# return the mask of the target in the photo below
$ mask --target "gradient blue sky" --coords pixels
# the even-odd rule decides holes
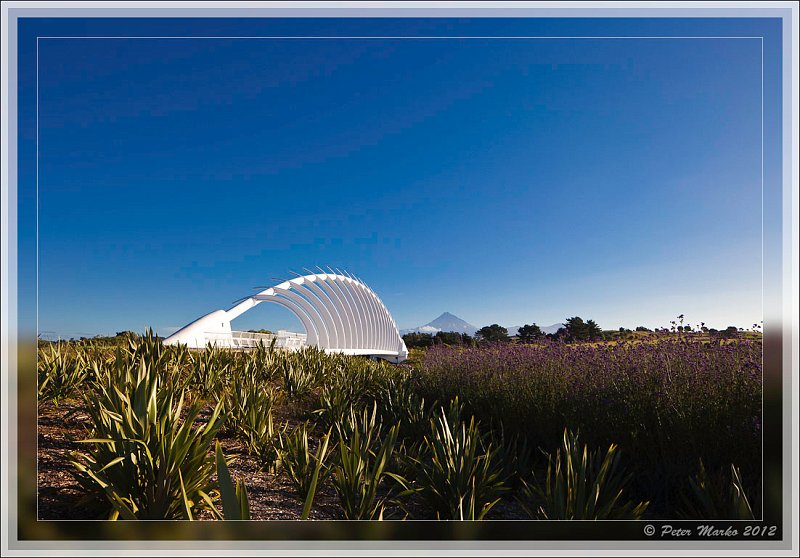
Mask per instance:
[[[151,326],[164,335],[192,320],[305,267],[332,265],[360,275],[382,298],[401,328],[419,326],[447,310],[476,325],[552,324],[574,315],[595,319],[602,327],[664,326],[682,312],[692,324],[749,326],[762,319],[761,46],[760,39],[450,39],[255,40],[251,39],[39,39],[39,331],[48,337],[92,335]],[[395,21],[382,23],[317,21],[221,22],[192,22],[191,35],[485,35],[530,35],[687,34],[679,21],[635,25],[618,20],[546,22]],[[84,22],[38,34],[182,35],[183,27],[132,21],[108,24]],[[262,305],[233,322],[234,328],[302,329],[288,310]],[[692,23],[691,35],[752,34],[747,25],[712,20]]]

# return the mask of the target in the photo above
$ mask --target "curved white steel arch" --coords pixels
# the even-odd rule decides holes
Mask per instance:
[[[310,292],[322,305],[326,310],[329,317],[330,317],[329,326],[333,335],[334,343],[330,348],[335,349],[342,348],[345,343],[345,333],[341,317],[340,311],[327,294],[325,294],[319,285],[317,285],[318,276],[310,276],[308,281],[298,287],[304,288]]]
[[[355,320],[350,309],[349,305],[341,292],[336,285],[337,281],[330,281],[324,280],[319,282],[319,286],[328,294],[332,301],[335,301],[337,309],[341,309],[341,314],[343,326],[346,334],[345,338],[347,344],[354,348],[358,348],[358,338],[355,329]]]
[[[310,322],[315,333],[314,336],[317,344],[321,343],[326,345],[330,343],[328,339],[327,330],[321,329],[317,326],[318,320],[321,318],[314,307],[309,304],[304,298],[288,290],[277,288],[272,289],[272,296],[268,300],[275,303],[282,304],[300,318],[309,336],[308,328],[302,318],[304,314]],[[257,295],[254,299],[257,302],[264,300]],[[299,312],[293,309],[296,308]]]
[[[406,360],[408,352],[391,315],[378,296],[361,279],[332,269],[330,273],[313,273],[293,278],[248,297],[228,310],[217,310],[189,324],[166,339],[165,344],[185,344],[191,348],[203,348],[209,343],[232,347],[233,336],[230,325],[232,320],[262,302],[270,302],[283,306],[297,316],[306,331],[306,344],[330,352],[374,356],[397,362]]]
[[[367,302],[363,294],[363,291],[352,286],[352,278],[348,283],[348,287],[358,302],[364,323],[364,345],[368,344],[372,338],[372,329],[375,324],[374,318],[371,307]]]
[[[360,308],[359,304],[349,286],[347,282],[347,278],[345,278],[345,283],[335,282],[331,283],[338,288],[339,288],[347,300],[351,310],[351,313],[355,321],[354,327],[356,334],[356,348],[365,348],[365,328],[364,317]]]
[[[365,332],[364,322],[362,318],[362,310],[358,301],[348,285],[349,278],[345,277],[344,283],[334,281],[332,285],[339,289],[342,294],[347,301],[352,316],[354,320],[354,327],[356,335],[356,344],[357,348],[364,348]],[[345,276],[340,271],[339,275]],[[331,273],[336,274],[332,269]]]
[[[332,349],[339,348],[339,336],[335,324],[335,312],[317,292],[316,290],[310,288],[311,281],[304,283],[294,279],[289,281],[294,287],[294,293],[289,292],[287,296],[292,295],[299,296],[305,299],[313,308],[321,319],[328,340],[327,347]]]

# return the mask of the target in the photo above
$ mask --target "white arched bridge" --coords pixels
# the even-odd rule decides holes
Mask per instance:
[[[214,311],[198,319],[179,330],[165,340],[166,344],[184,344],[191,348],[202,348],[210,344],[223,347],[240,348],[252,347],[261,340],[268,345],[274,340],[279,348],[295,349],[304,346],[315,346],[325,351],[384,358],[393,362],[401,362],[407,358],[408,350],[391,315],[377,295],[360,279],[341,272],[302,275],[286,281],[240,300],[231,309]],[[271,302],[285,307],[299,319],[306,331],[305,335],[281,332],[276,335],[265,335],[231,330],[231,321],[262,302]]]

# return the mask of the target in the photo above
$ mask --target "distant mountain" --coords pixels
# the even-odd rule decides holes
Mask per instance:
[[[427,324],[415,328],[400,330],[401,335],[408,333],[426,333],[434,335],[440,331],[465,333],[474,336],[478,328],[470,324],[464,320],[448,312],[445,312]],[[542,331],[546,334],[556,333],[559,328],[565,327],[564,323],[557,323],[552,325],[544,327],[540,326]],[[522,326],[511,326],[507,328],[509,336],[516,336],[518,329]]]
[[[548,334],[552,334],[557,332],[561,328],[566,326],[562,323],[557,323],[552,325],[544,327],[540,326],[543,333]],[[515,336],[521,326],[509,326],[507,328],[509,336]]]
[[[440,331],[447,332],[451,332],[466,333],[472,336],[479,329],[460,318],[448,312],[445,312],[428,324],[415,328],[402,330],[400,334],[413,333],[424,333],[435,334]]]

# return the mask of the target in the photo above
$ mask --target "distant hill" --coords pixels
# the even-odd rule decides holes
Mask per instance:
[[[546,327],[539,326],[543,333],[548,334],[552,334],[557,332],[561,328],[566,326],[562,323],[557,323]],[[511,336],[517,335],[518,329],[523,326],[511,326],[507,327],[508,333]]]
[[[474,335],[478,328],[470,324],[464,320],[448,312],[445,312],[438,317],[425,325],[415,328],[402,330],[400,334],[413,333],[424,333],[435,334],[440,331],[447,332],[451,332],[466,333],[470,335]]]

